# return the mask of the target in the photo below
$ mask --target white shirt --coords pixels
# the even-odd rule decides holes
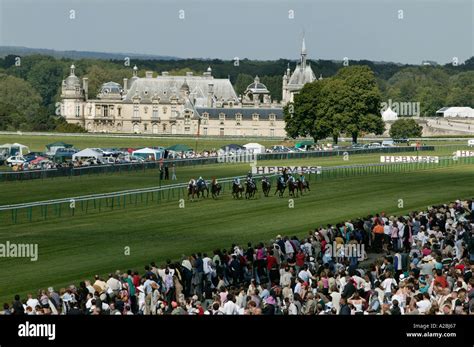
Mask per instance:
[[[386,278],[381,284],[385,291],[385,293],[390,293],[392,289],[392,284],[397,284],[395,280],[392,278]]]
[[[429,300],[425,299],[416,303],[416,305],[420,314],[425,314],[431,307],[431,303]]]
[[[224,304],[223,309],[224,314],[229,315],[237,315],[239,312],[239,307],[232,301],[228,301]]]
[[[203,270],[206,275],[212,271],[210,264],[212,262],[211,258],[207,257],[206,257],[204,258],[203,259]]]
[[[27,300],[26,305],[28,307],[32,307],[30,308],[35,309],[38,304],[39,306],[39,302],[38,300],[34,298],[31,298]]]

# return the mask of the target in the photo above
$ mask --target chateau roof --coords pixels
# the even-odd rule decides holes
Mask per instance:
[[[124,101],[132,102],[132,99],[137,95],[141,98],[141,102],[151,102],[153,97],[159,97],[161,102],[168,102],[173,96],[180,97],[180,90],[184,83],[188,85],[190,95],[194,97],[197,105],[206,103],[211,87],[214,99],[221,100],[238,100],[237,95],[229,79],[215,79],[211,77],[191,76],[159,76],[155,78],[138,78],[134,80],[126,94]]]

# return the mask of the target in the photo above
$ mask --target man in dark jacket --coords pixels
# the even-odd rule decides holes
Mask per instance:
[[[339,315],[350,315],[351,313],[351,311],[349,305],[347,304],[347,300],[345,297],[341,297],[340,302],[340,308]]]
[[[13,312],[14,315],[24,315],[24,309],[23,305],[20,300],[20,296],[19,295],[15,295],[14,300],[12,304]]]

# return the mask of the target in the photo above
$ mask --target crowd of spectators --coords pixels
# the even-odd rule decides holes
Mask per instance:
[[[86,280],[58,291],[50,287],[22,299],[16,294],[13,303],[4,303],[3,314],[48,315],[52,314],[85,315],[309,315],[458,315],[474,314],[474,232],[474,204],[472,200],[457,202],[431,207],[425,212],[415,211],[403,216],[388,216],[382,213],[333,225],[321,226],[301,238],[277,235],[275,239],[265,243],[241,245],[233,244],[227,249],[217,249],[210,253],[196,253],[176,261],[168,260],[162,264],[150,263],[141,270],[116,271],[103,278],[97,274],[92,281]]]

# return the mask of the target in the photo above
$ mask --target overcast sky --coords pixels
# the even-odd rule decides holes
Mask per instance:
[[[312,59],[364,59],[418,64],[423,60],[434,60],[440,63],[448,63],[456,56],[460,62],[474,55],[474,0],[240,0],[46,0],[0,0],[0,45],[65,50],[79,50],[167,55],[188,58],[193,57],[231,59],[235,57],[257,59],[298,58],[303,32],[305,33],[308,55]],[[71,10],[75,10],[75,19],[70,19]],[[294,11],[294,18],[290,19],[290,11]],[[399,19],[401,9],[403,18]]]

